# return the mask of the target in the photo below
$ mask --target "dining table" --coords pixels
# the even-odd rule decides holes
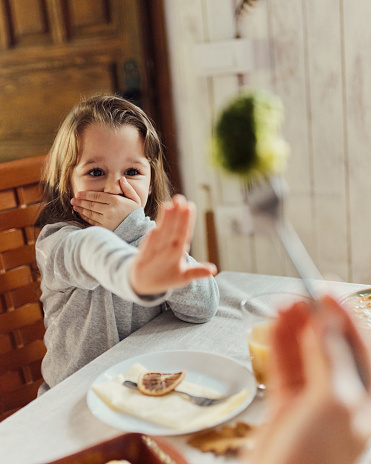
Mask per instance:
[[[220,292],[220,303],[216,315],[208,322],[201,324],[193,324],[178,320],[170,310],[166,311],[48,391],[0,423],[0,462],[6,464],[35,464],[48,463],[131,431],[121,430],[104,422],[94,415],[88,407],[87,396],[91,385],[100,374],[118,363],[144,354],[175,350],[210,353],[229,358],[249,369],[251,365],[246,338],[246,325],[240,303],[246,301],[255,302],[267,295],[283,294],[308,295],[300,278],[227,271],[222,271],[216,277]],[[193,434],[164,435],[160,438],[177,450],[189,464],[228,463],[240,462],[236,456],[232,454],[217,456],[211,452],[203,452],[189,445],[189,439]],[[233,425],[240,421],[254,425],[262,423],[266,419],[267,403],[265,396],[257,394],[250,404],[236,416],[228,420],[226,424]],[[367,287],[367,285],[343,282],[318,282],[317,288],[338,298]],[[366,451],[359,462],[363,464],[371,464],[371,447]]]

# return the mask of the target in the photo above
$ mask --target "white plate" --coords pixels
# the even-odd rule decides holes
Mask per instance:
[[[243,411],[252,401],[256,393],[256,383],[253,375],[247,368],[230,358],[210,353],[191,351],[165,351],[137,356],[121,362],[108,369],[93,382],[92,386],[112,379],[129,368],[135,363],[139,363],[151,371],[176,372],[183,370],[187,371],[187,381],[214,389],[222,394],[236,393],[244,388],[248,389],[249,394],[246,400],[237,408],[221,420],[209,425],[210,427],[226,421]],[[95,416],[107,424],[125,431],[156,435],[176,435],[198,431],[200,429],[195,430],[179,431],[145,421],[129,415],[115,411],[105,404],[90,388],[87,397],[87,403],[90,410]]]

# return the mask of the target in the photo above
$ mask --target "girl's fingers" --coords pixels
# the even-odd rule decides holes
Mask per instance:
[[[80,217],[88,223],[93,226],[100,225],[100,223],[86,216],[81,213],[79,213]]]
[[[193,211],[194,211],[190,205],[185,199],[182,195],[176,195],[173,200],[174,208],[173,226],[171,231],[170,240],[173,247],[180,247],[182,251],[183,251],[189,235],[189,231],[190,225],[193,221],[192,217]]]
[[[213,263],[209,262],[203,262],[200,264],[205,267],[210,271],[211,275],[215,276],[218,272],[217,266]]]
[[[141,202],[140,198],[134,189],[130,184],[125,177],[121,177],[119,180],[120,186],[123,193],[125,197],[135,202],[136,203],[140,204]]]
[[[170,241],[173,234],[173,230],[175,223],[175,213],[173,205],[167,204],[162,206],[159,219],[158,217],[157,226],[155,232],[156,238],[155,247],[159,250],[169,246]]]
[[[162,206],[157,223],[158,236],[157,249],[166,248],[170,250],[176,250],[180,252],[184,251],[185,238],[187,235],[188,228],[191,212],[188,203],[183,196],[177,195],[172,199],[172,203],[169,203]]]
[[[86,200],[95,203],[109,204],[110,202],[111,194],[105,192],[89,191],[79,191],[78,193],[77,191],[75,198],[80,201],[81,200]],[[72,202],[73,198],[71,201]]]
[[[98,216],[93,218],[92,213],[96,213],[101,215],[104,214],[105,208],[109,205],[112,200],[112,195],[102,192],[85,191],[77,192],[76,197],[71,199],[71,203],[75,211],[79,212],[80,215],[83,214],[94,219],[99,220]]]
[[[74,205],[73,208],[73,209],[83,217],[96,222],[99,222],[102,216],[102,214],[98,212],[88,209],[78,206]]]
[[[79,200],[77,200],[73,198],[71,202],[75,211],[84,211],[82,210],[94,212],[99,214],[103,214],[104,210],[107,206],[107,204],[93,201],[83,200],[77,199]]]
[[[149,255],[147,256],[152,256],[156,253],[161,253],[168,248],[169,242],[170,230],[173,226],[173,217],[172,212],[173,207],[170,203],[166,203],[161,205],[158,216],[156,222],[156,227],[150,231],[150,233],[145,236],[140,245],[140,250],[144,253]]]
[[[216,269],[214,265],[210,265],[212,266],[194,266],[187,268],[184,272],[184,277],[185,281],[189,282],[194,279],[198,279],[208,277],[210,277]]]

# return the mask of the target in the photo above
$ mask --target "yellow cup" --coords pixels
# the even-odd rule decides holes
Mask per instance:
[[[275,322],[266,322],[252,327],[248,332],[247,339],[252,367],[255,377],[260,389],[263,389],[267,388],[269,381],[269,374],[271,359],[271,332]]]

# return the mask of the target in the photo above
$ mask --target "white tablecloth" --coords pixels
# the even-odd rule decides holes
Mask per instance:
[[[176,319],[171,312],[164,313],[39,398],[8,418],[0,424],[0,462],[6,464],[41,464],[71,454],[100,442],[124,433],[103,423],[92,415],[86,404],[86,394],[93,381],[106,369],[125,359],[150,352],[169,350],[191,350],[212,352],[230,357],[245,365],[249,365],[244,325],[241,320],[240,301],[246,299],[252,299],[268,292],[305,292],[300,280],[292,278],[228,272],[222,272],[217,277],[221,293],[220,307],[216,316],[206,324],[194,325]],[[165,439],[179,450],[191,464],[226,463],[236,462],[232,457],[216,457],[210,453],[202,453],[186,444],[188,436],[165,437]],[[230,423],[241,419],[252,423],[261,420],[264,408],[264,400],[256,399],[248,408]],[[330,283],[332,294],[338,296],[360,289],[362,285],[343,283]],[[370,457],[363,460],[364,464],[371,462]]]

